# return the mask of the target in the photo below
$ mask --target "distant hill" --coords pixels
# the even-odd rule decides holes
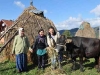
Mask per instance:
[[[72,36],[74,36],[76,32],[78,29],[79,28],[76,28],[69,30],[70,31]],[[60,30],[61,31],[59,31],[61,35],[65,30]]]
[[[75,36],[76,31],[77,33],[78,28],[74,28],[72,29],[68,31],[70,31],[72,36]],[[99,36],[99,27],[95,27],[93,28],[95,31],[97,39]],[[60,30],[61,31],[59,31],[61,35],[65,30]]]
[[[72,36],[74,36],[78,29],[79,28],[75,28],[70,30],[68,31],[70,31]]]
[[[59,30],[60,34],[61,34],[66,30]]]

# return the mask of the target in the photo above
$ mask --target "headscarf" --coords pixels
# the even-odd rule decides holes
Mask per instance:
[[[18,31],[20,36],[21,36],[21,32],[25,29],[22,28],[19,28]]]
[[[44,43],[45,43],[45,35],[43,36],[38,35],[38,39],[39,39],[38,43],[41,43],[39,42]]]

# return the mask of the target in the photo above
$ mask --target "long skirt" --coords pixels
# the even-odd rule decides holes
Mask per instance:
[[[17,70],[22,71],[27,71],[27,54],[23,53],[16,55],[16,66]]]

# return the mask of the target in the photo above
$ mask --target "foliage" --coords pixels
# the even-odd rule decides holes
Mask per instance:
[[[61,34],[64,35],[67,37],[72,37],[71,33],[69,32],[71,31],[66,30]]]

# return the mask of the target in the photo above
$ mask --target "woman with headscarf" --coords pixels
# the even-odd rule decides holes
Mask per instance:
[[[18,73],[23,72],[28,70],[27,65],[27,53],[29,49],[32,53],[33,51],[30,46],[27,36],[24,34],[24,29],[23,28],[19,28],[18,31],[20,33],[16,36],[15,37],[13,45],[12,54],[12,55],[16,54],[16,65],[17,71],[20,72]]]

